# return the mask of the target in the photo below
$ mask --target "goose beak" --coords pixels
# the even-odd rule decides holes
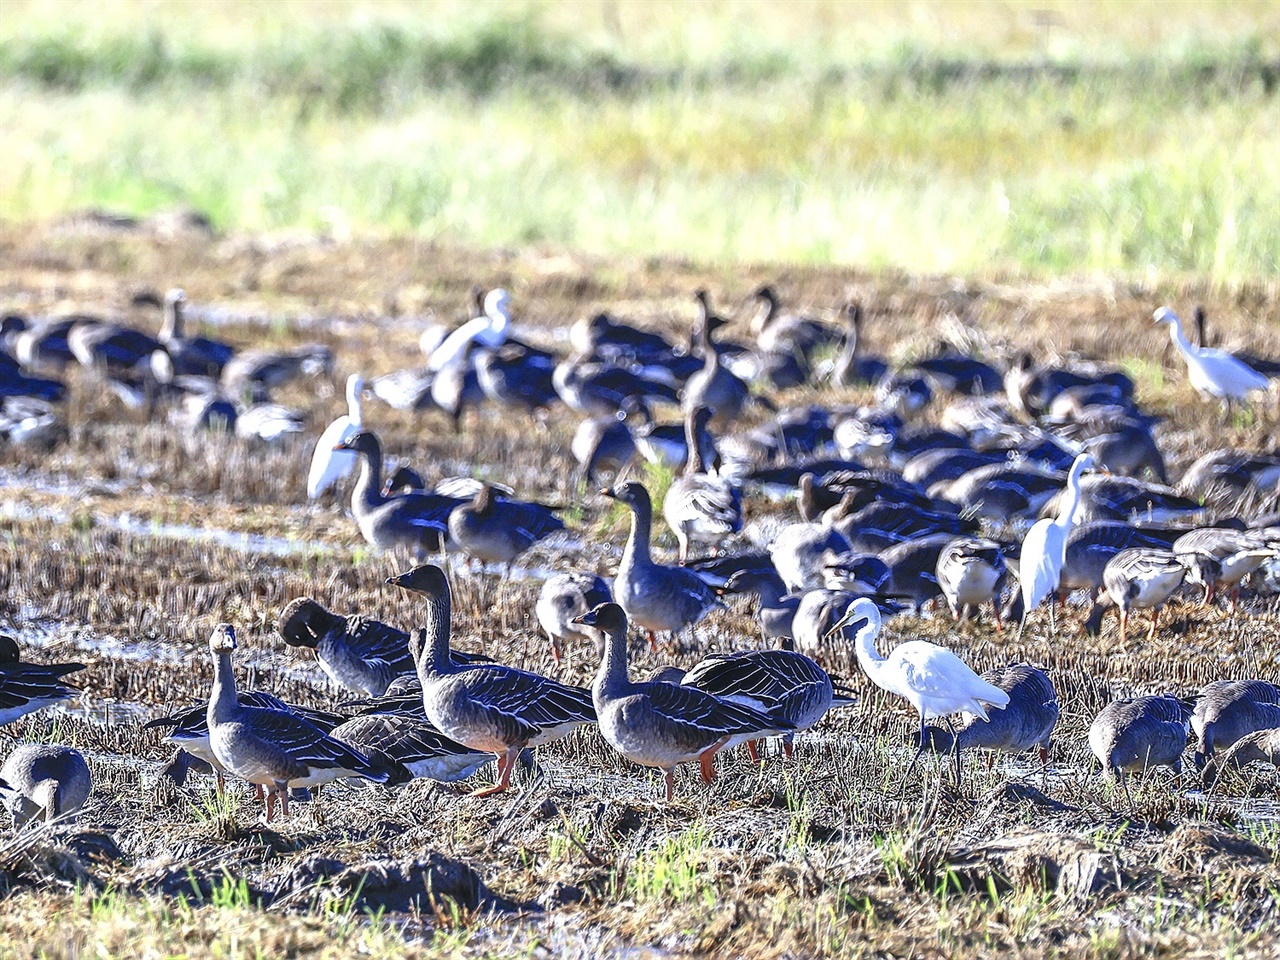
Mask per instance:
[[[607,497],[611,499],[617,499],[617,494],[613,487],[606,487],[599,490],[599,495]]]

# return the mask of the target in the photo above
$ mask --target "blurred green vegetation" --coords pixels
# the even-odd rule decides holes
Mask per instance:
[[[77,4],[19,3],[0,25],[0,217],[37,219],[91,204],[143,214],[178,203],[196,207],[224,228],[411,233],[480,245],[548,243],[603,253],[665,253],[715,260],[838,262],[924,272],[955,271],[1200,273],[1224,280],[1273,274],[1280,265],[1280,167],[1279,4],[991,4],[800,3],[772,8],[758,4],[508,3],[484,5],[375,3],[160,4],[111,0],[91,24]]]

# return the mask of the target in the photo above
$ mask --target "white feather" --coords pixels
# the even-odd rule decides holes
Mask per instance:
[[[363,379],[357,374],[352,374],[347,381],[348,414],[340,416],[325,429],[317,443],[312,458],[308,477],[307,496],[313,500],[320,496],[332,485],[352,472],[358,463],[358,456],[355,452],[334,450],[335,446],[358,433],[362,428],[362,414],[361,393],[363,389]]]

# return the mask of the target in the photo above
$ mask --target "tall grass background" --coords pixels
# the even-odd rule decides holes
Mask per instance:
[[[1280,3],[901,3],[748,2],[408,3],[361,0],[208,3],[111,0],[99,5],[12,0],[0,24],[0,217],[25,221],[92,205],[141,214],[176,205],[194,206],[223,229],[395,233],[482,245],[550,244],[606,253],[674,254],[709,260],[829,262],[927,272],[956,271],[1197,273],[1224,281],[1274,274],[1280,262]]]

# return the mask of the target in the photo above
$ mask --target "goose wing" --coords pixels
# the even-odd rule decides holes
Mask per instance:
[[[330,736],[312,722],[292,713],[260,708],[247,708],[242,711],[241,720],[251,727],[254,734],[280,748],[295,762],[314,768],[339,768],[353,771],[378,782],[386,781],[387,773],[373,770],[369,758],[350,746]]]
[[[690,731],[726,735],[750,733],[784,732],[794,729],[794,724],[769,714],[716,696],[694,687],[667,683],[649,683],[640,685],[640,690],[647,698],[653,710],[672,726]]]
[[[414,666],[408,648],[408,634],[383,622],[354,613],[346,618],[345,630],[349,646],[366,661],[377,664],[385,664],[394,672],[413,672]]]
[[[76,696],[81,691],[61,681],[64,675],[84,668],[83,664],[74,663],[62,664],[44,664],[19,662],[5,665],[0,672],[0,710],[20,708],[34,701],[64,699]]]
[[[535,673],[494,665],[478,665],[461,673],[471,698],[523,725],[540,730],[577,722],[595,722],[596,716],[590,691],[560,683]]]

